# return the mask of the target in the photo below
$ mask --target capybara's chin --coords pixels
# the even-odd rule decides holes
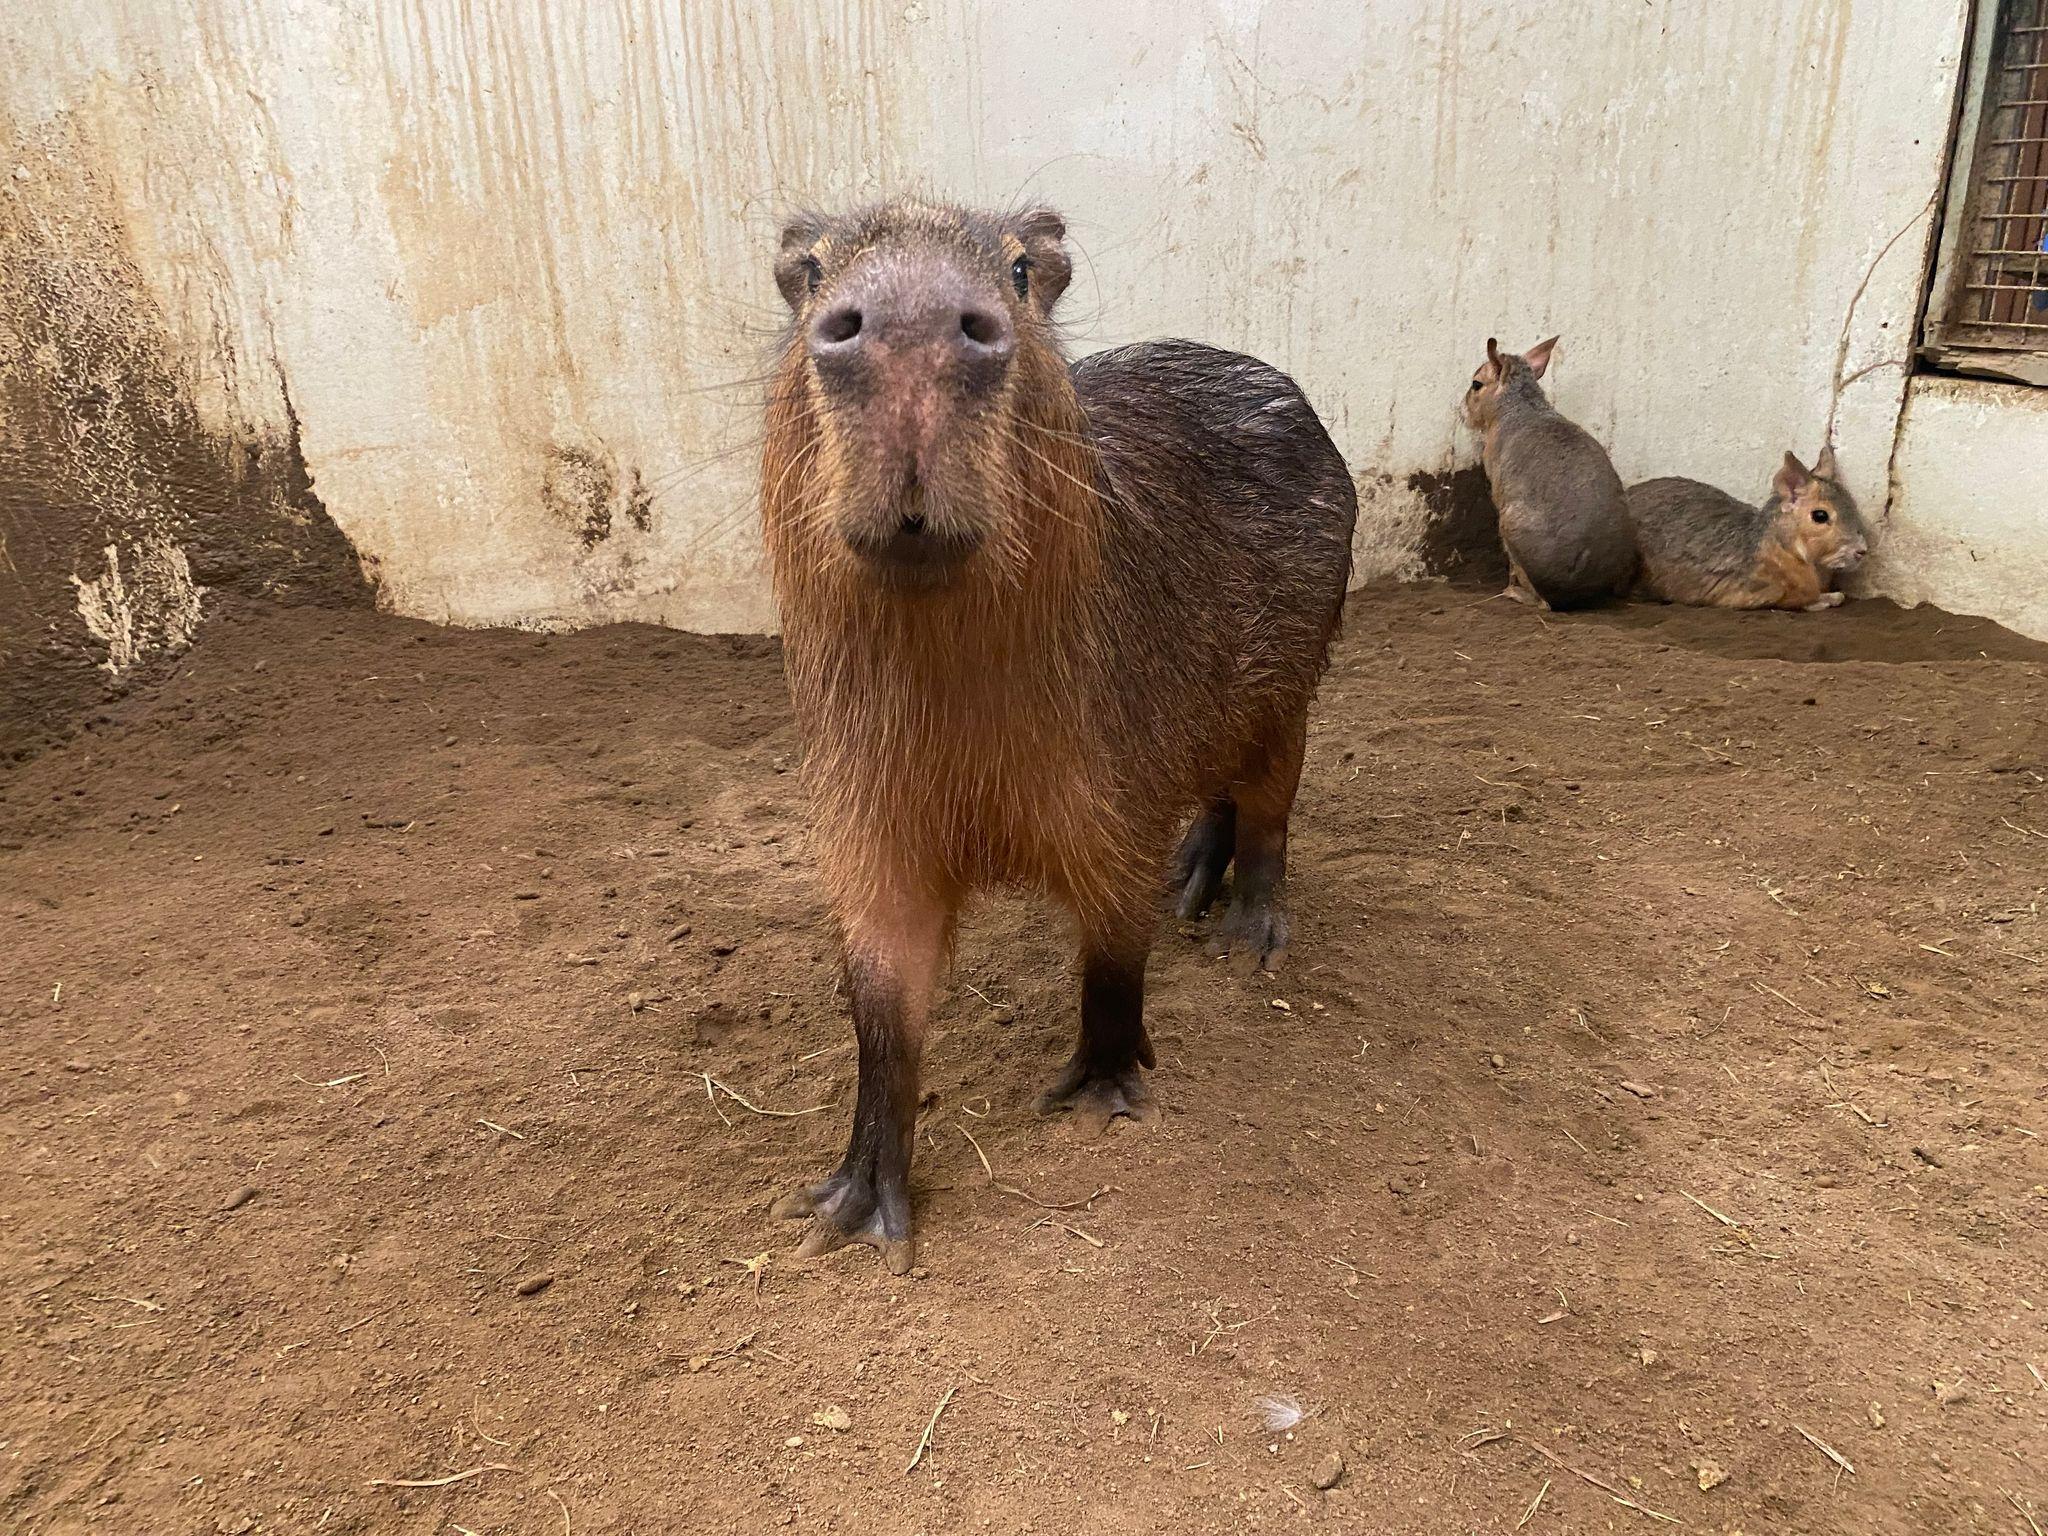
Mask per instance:
[[[847,533],[846,542],[862,570],[883,587],[904,592],[934,591],[949,586],[967,569],[983,541],[977,532],[933,528],[920,520],[905,519],[889,532],[862,531]]]

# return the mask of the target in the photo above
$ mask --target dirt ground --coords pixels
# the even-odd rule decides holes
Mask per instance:
[[[1085,1141],[1031,1111],[1075,1028],[1065,931],[1029,903],[992,902],[971,921],[929,1052],[916,1174],[922,1269],[895,1280],[862,1248],[799,1266],[766,1206],[837,1157],[852,1102],[853,1056],[801,830],[792,733],[773,645],[622,628],[564,636],[453,632],[364,613],[261,609],[216,622],[171,677],[0,780],[0,1526],[22,1532],[861,1532],[1554,1531],[2026,1532],[2048,1518],[2048,922],[2048,652],[1979,621],[1864,602],[1818,616],[1659,611],[1548,619],[1442,586],[1361,593],[1318,709],[1296,829],[1295,948],[1279,978],[1239,978],[1169,931],[1152,972],[1163,1121]],[[1263,1426],[1261,1398],[1297,1405],[1292,1432]]]

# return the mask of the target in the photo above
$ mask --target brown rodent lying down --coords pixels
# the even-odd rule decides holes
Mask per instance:
[[[899,1273],[913,1262],[909,1175],[922,1039],[963,900],[977,889],[1010,885],[1049,894],[1075,914],[1081,953],[1079,1042],[1048,1103],[1096,1119],[1144,1112],[1153,1053],[1143,1019],[1144,972],[1170,882],[1184,914],[1199,914],[1234,872],[1215,946],[1273,965],[1288,938],[1281,884],[1309,708],[1344,601],[1357,499],[1351,476],[1314,410],[1288,377],[1255,359],[1179,340],[1119,348],[1068,367],[1050,316],[1072,272],[1061,220],[1047,209],[1006,215],[898,201],[841,218],[801,217],[786,230],[775,276],[793,315],[771,389],[762,474],[763,521],[816,831],[812,844],[839,930],[860,1064],[850,1143],[835,1172],[777,1203],[778,1214],[811,1218],[802,1254],[864,1241]]]
[[[1556,411],[1539,385],[1559,338],[1553,337],[1521,356],[1501,352],[1494,337],[1487,340],[1487,360],[1475,373],[1461,403],[1464,419],[1483,435],[1483,460],[1511,573],[1506,595],[1544,608],[1585,607],[1624,596],[1636,572],[1637,552],[1622,485],[1605,450],[1591,435]]]
[[[1831,588],[1839,577],[1856,569],[1869,551],[1869,534],[1852,498],[1837,478],[1833,447],[1827,447],[1810,471],[1789,451],[1773,481],[1772,494],[1761,506],[1751,506],[1702,481],[1670,477],[1641,482],[1626,492],[1643,560],[1634,595],[1648,600],[1703,606],[1813,610],[1840,605],[1845,595]]]

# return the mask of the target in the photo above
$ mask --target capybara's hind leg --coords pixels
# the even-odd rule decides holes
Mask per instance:
[[[908,1187],[922,1041],[934,981],[951,933],[951,915],[930,903],[905,903],[885,917],[847,924],[845,970],[858,1046],[858,1085],[850,1143],[837,1169],[822,1182],[777,1201],[771,1214],[783,1218],[811,1217],[811,1227],[796,1252],[799,1258],[815,1257],[854,1242],[874,1246],[892,1273],[906,1273],[913,1264],[914,1250]]]
[[[1195,819],[1182,841],[1171,866],[1170,888],[1178,918],[1191,921],[1205,914],[1220,891],[1235,850],[1236,806],[1228,795],[1216,797]]]
[[[1154,1053],[1143,1023],[1144,978],[1149,941],[1149,914],[1147,924],[1120,926],[1117,935],[1091,934],[1083,939],[1080,1040],[1064,1072],[1039,1103],[1045,1113],[1071,1108],[1085,1134],[1097,1134],[1118,1114],[1142,1121],[1153,1114],[1153,1101],[1141,1071],[1155,1065]]]
[[[1284,903],[1288,823],[1298,786],[1305,745],[1306,722],[1304,714],[1254,758],[1249,776],[1237,786],[1235,863],[1230,904],[1208,950],[1214,955],[1252,956],[1260,970],[1277,970],[1291,934]]]

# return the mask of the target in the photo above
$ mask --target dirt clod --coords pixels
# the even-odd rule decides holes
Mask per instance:
[[[223,1213],[235,1211],[255,1199],[260,1192],[254,1185],[243,1185],[231,1192],[221,1203],[220,1209]]]
[[[1345,1470],[1345,1461],[1341,1451],[1333,1450],[1319,1460],[1311,1476],[1312,1486],[1321,1491],[1333,1489],[1343,1477]]]
[[[551,1272],[542,1271],[524,1276],[515,1281],[514,1290],[517,1295],[524,1297],[536,1295],[550,1287],[554,1283],[556,1276]]]

